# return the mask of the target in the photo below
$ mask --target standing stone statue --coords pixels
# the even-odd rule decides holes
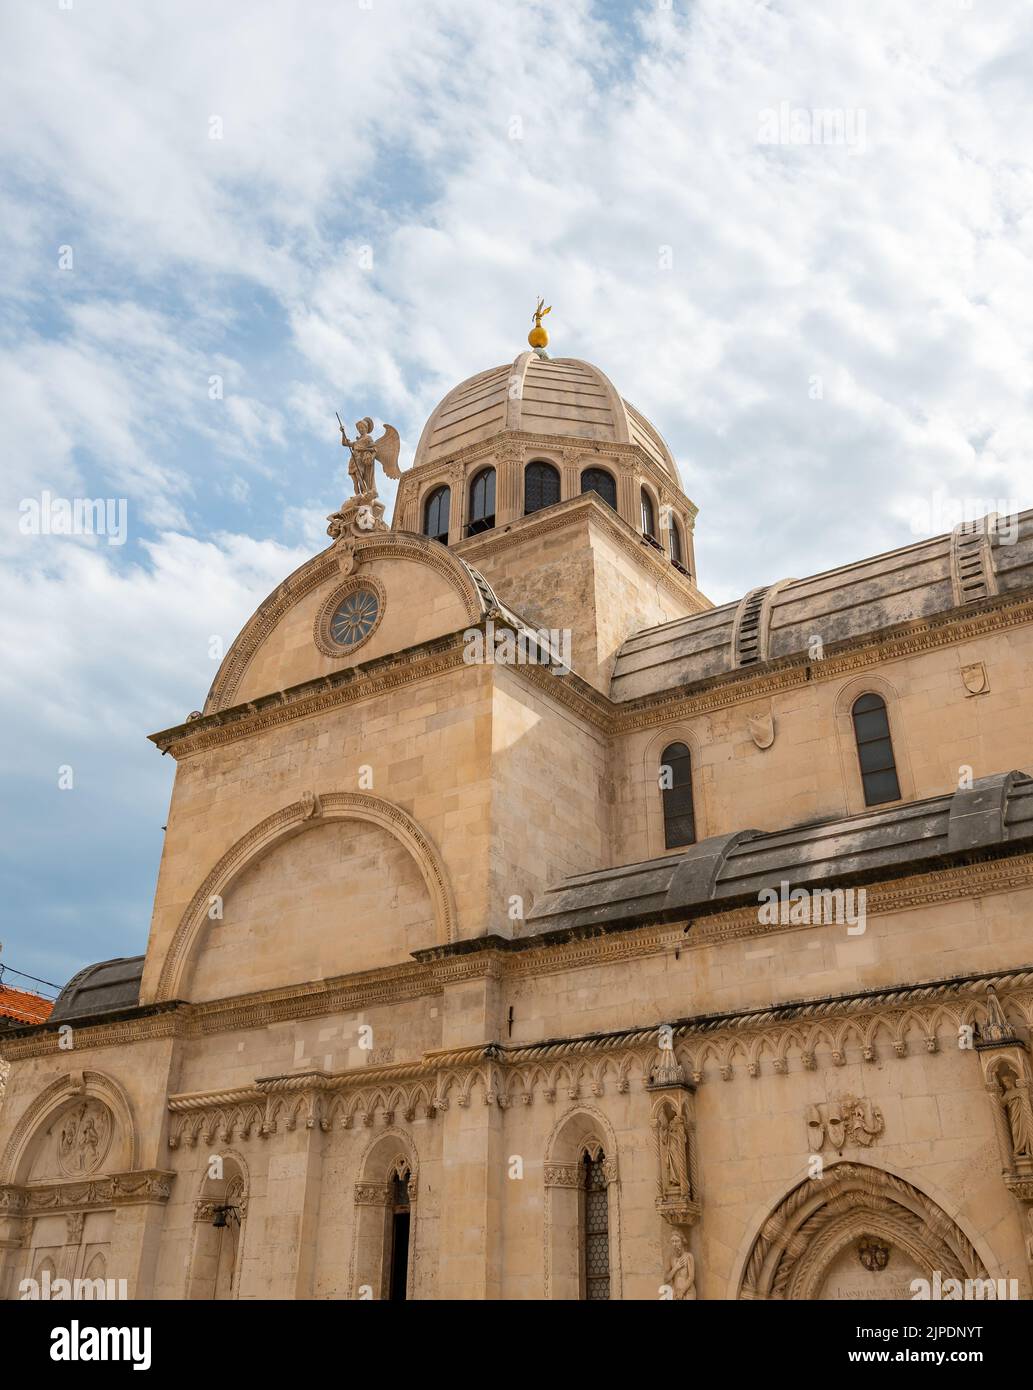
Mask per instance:
[[[1000,1077],[1001,1088],[1000,1099],[1007,1120],[1014,1158],[1033,1161],[1033,1120],[1027,1086],[1021,1084],[1012,1071],[1002,1070]]]
[[[383,532],[388,529],[383,519],[385,508],[376,491],[375,466],[378,460],[389,478],[397,479],[401,477],[398,461],[400,446],[400,436],[393,426],[385,423],[383,435],[374,440],[372,436],[373,420],[366,416],[356,422],[356,439],[350,439],[338,414],[342,445],[350,450],[349,473],[353,483],[354,495],[342,504],[339,510],[329,515],[327,532],[334,540],[340,568],[343,574],[351,573],[355,565],[355,542],[371,532]]]
[[[665,1113],[660,1122],[660,1136],[664,1196],[678,1196],[688,1200],[691,1196],[691,1185],[689,1173],[688,1136],[683,1119],[676,1113],[668,1119]]]
[[[373,419],[367,416],[356,422],[357,437],[353,440],[349,439],[338,415],[342,446],[350,448],[349,474],[352,479],[355,495],[362,497],[376,494],[375,477],[375,462],[379,460],[387,476],[394,479],[401,478],[398,462],[401,438],[394,427],[385,423],[383,434],[376,440],[372,439]]]
[[[677,1232],[672,1236],[670,1264],[665,1274],[665,1281],[672,1290],[674,1301],[696,1300],[694,1257],[687,1248],[681,1235]]]

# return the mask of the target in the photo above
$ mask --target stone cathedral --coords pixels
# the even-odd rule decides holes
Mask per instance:
[[[541,303],[529,352],[456,385],[434,410],[404,471],[395,430],[341,426],[355,492],[330,518],[330,542],[268,595],[229,648],[202,709],[151,738],[177,767],[145,954],[88,966],[66,985],[49,1020],[0,1032],[0,1298],[26,1298],[30,1282],[125,1280],[131,1299],[767,1300],[910,1299],[925,1284],[1033,1297],[1033,776],[1033,512],[987,518],[811,577],[780,577],[716,608],[697,585],[693,507],[663,436],[593,364],[546,354]],[[390,527],[377,491],[377,467],[400,480]]]

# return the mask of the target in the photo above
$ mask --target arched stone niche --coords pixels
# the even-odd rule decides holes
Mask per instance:
[[[194,1234],[185,1296],[192,1300],[233,1300],[239,1296],[240,1278],[250,1194],[250,1177],[246,1162],[239,1153],[229,1152],[211,1155],[194,1208]]]
[[[352,1297],[359,1299],[383,1300],[390,1296],[393,1229],[392,1193],[397,1179],[406,1183],[410,1214],[406,1263],[406,1299],[412,1299],[416,1286],[419,1226],[418,1219],[419,1167],[417,1152],[410,1136],[400,1129],[391,1129],[376,1139],[367,1149],[359,1165],[359,1176],[354,1189],[353,1249],[351,1265]]]

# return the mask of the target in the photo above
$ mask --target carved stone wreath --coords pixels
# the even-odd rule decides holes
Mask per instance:
[[[334,588],[317,613],[313,630],[313,639],[318,649],[325,655],[337,658],[349,656],[370,639],[379,626],[385,612],[386,596],[383,585],[369,574],[355,575]],[[346,645],[334,639],[331,629],[333,618],[341,603],[350,596],[364,590],[370,591],[375,595],[377,607],[371,626],[356,640]]]

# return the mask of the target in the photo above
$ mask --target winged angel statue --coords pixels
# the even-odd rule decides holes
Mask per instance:
[[[357,437],[353,440],[348,437],[338,415],[342,446],[350,448],[349,474],[352,480],[356,496],[375,495],[375,463],[379,460],[388,478],[397,479],[401,477],[398,461],[400,446],[400,438],[396,429],[385,422],[383,434],[376,440],[372,439],[373,421],[369,416],[356,422]]]

